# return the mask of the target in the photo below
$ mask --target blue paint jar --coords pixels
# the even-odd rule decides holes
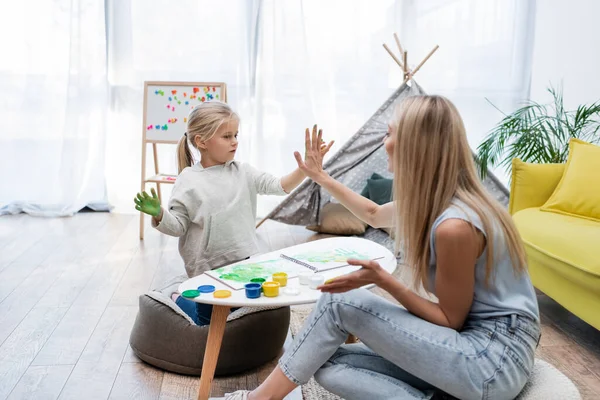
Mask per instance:
[[[251,299],[258,298],[260,297],[261,291],[261,284],[257,283],[247,283],[245,286],[246,297]]]

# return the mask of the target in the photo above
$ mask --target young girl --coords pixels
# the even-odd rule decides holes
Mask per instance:
[[[535,293],[528,275],[524,249],[517,231],[508,213],[487,194],[478,177],[461,118],[451,102],[440,96],[418,96],[404,101],[385,141],[390,167],[395,176],[394,202],[380,206],[346,188],[323,171],[315,134],[309,140],[305,160],[294,154],[301,169],[361,219],[375,227],[388,227],[395,221],[397,247],[403,240],[407,267],[412,269],[417,283],[436,295],[440,302],[432,302],[416,294],[373,261],[350,261],[363,268],[319,287],[324,293],[295,341],[266,381],[252,392],[240,391],[227,395],[228,400],[281,399],[297,385],[304,384],[312,376],[328,390],[347,399],[428,399],[440,390],[461,399],[513,399],[520,393],[532,370],[535,350],[540,336],[539,312]],[[359,287],[373,283],[386,291],[406,308],[401,307]],[[363,343],[343,345],[349,334],[355,334]]]
[[[204,103],[194,108],[188,116],[187,133],[178,142],[178,161],[179,173],[167,208],[162,208],[153,188],[151,197],[145,192],[137,194],[135,199],[136,209],[152,216],[152,226],[161,232],[179,238],[179,251],[184,261],[188,277],[194,277],[206,271],[247,258],[259,252],[255,227],[257,194],[282,195],[289,193],[305,179],[304,173],[298,169],[280,179],[234,160],[238,144],[239,117],[227,104],[215,101]],[[212,306],[199,304],[177,297],[177,303],[199,326],[210,323]],[[200,151],[200,161],[192,166],[193,159],[188,143]],[[322,145],[320,149],[324,154],[331,148],[332,142],[326,146]]]

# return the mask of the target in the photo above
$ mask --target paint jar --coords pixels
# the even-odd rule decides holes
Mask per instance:
[[[262,284],[267,280],[263,278],[253,278],[249,281],[252,283],[259,283],[257,284],[261,285],[261,293],[262,291]]]
[[[302,272],[298,274],[299,279],[299,283],[302,285],[309,285],[309,280],[312,275],[313,277],[313,273],[311,272]]]
[[[252,299],[259,298],[261,294],[261,284],[259,283],[249,283],[245,285],[246,298]]]
[[[325,280],[323,275],[316,274],[316,275],[311,276],[309,280],[309,285],[310,289],[317,289],[317,287],[323,284]]]
[[[281,287],[285,287],[287,284],[288,277],[287,273],[283,272],[277,272],[272,275],[273,282],[279,282]]]
[[[279,295],[279,291],[280,285],[278,282],[274,282],[268,281],[270,282],[264,282],[262,285],[263,292],[266,297],[276,297]]]

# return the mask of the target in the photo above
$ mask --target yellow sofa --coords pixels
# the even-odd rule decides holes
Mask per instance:
[[[540,207],[549,199],[561,179],[565,164],[529,164],[516,159],[513,164],[509,210],[524,242],[528,258],[529,270],[534,286],[542,291],[578,317],[600,330],[600,222],[588,219],[551,212],[540,211]]]

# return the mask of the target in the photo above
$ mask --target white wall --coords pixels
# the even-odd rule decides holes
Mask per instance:
[[[546,90],[550,82],[556,87],[562,82],[566,109],[575,109],[577,105],[590,103],[600,100],[600,29],[597,24],[600,13],[600,1],[592,0],[537,0],[536,5],[535,38],[533,55],[532,76],[530,98],[536,102],[547,103],[551,97]]]

